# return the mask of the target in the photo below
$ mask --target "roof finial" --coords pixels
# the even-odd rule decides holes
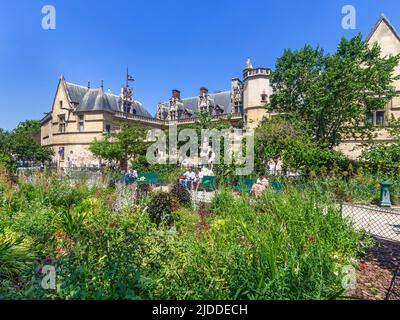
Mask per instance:
[[[92,88],[91,87],[91,83],[92,82],[88,81],[88,89]]]
[[[133,77],[129,74],[129,70],[127,66],[126,73],[126,87],[129,87],[129,82],[131,82],[135,81]]]
[[[101,80],[101,89],[104,90],[104,80]]]
[[[245,66],[245,70],[252,69],[253,69],[253,67],[250,59],[249,56],[246,60]]]

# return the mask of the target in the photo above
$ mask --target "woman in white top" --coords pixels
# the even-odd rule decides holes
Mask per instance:
[[[257,179],[256,183],[252,186],[251,193],[258,197],[259,196],[264,192],[267,187],[268,187],[269,183],[265,176],[263,175]]]

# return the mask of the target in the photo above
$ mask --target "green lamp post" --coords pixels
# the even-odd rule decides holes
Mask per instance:
[[[381,185],[380,204],[381,207],[392,207],[390,195],[391,187],[391,183],[386,179],[379,184]]]

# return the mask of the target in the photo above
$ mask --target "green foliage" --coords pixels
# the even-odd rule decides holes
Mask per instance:
[[[310,193],[294,192],[289,195],[285,194],[267,193],[253,206],[249,204],[248,199],[235,197],[230,193],[225,191],[218,194],[211,206],[213,214],[208,220],[208,227],[204,228],[200,238],[189,234],[183,235],[184,240],[174,243],[176,250],[174,256],[164,268],[160,276],[160,282],[153,282],[150,290],[160,298],[189,299],[326,299],[337,296],[343,292],[341,285],[341,276],[336,274],[336,270],[340,270],[342,266],[351,264],[351,257],[357,253],[360,235],[352,230],[351,225],[344,221],[333,205],[324,198],[316,198]]]
[[[270,110],[289,114],[298,119],[302,120],[319,145],[331,148],[337,145],[344,139],[352,137],[365,138],[370,138],[373,131],[372,126],[366,123],[365,113],[383,109],[387,103],[395,94],[395,90],[391,84],[398,78],[393,75],[394,68],[399,64],[399,56],[393,56],[382,58],[380,48],[375,44],[371,49],[363,39],[361,34],[349,40],[343,38],[339,44],[336,52],[327,55],[320,47],[314,49],[308,46],[296,51],[286,50],[277,61],[275,71],[272,72],[271,82],[274,93],[271,97]]]
[[[336,298],[341,292],[341,267],[351,264],[356,255],[366,249],[361,233],[355,232],[347,221],[342,219],[334,203],[332,194],[315,180],[308,181],[306,185],[288,185],[284,192],[277,193],[268,191],[259,199],[250,199],[245,195],[238,196],[224,190],[219,191],[209,207],[200,206],[198,213],[179,205],[171,194],[163,193],[150,194],[142,200],[132,202],[129,209],[116,213],[113,206],[120,190],[91,188],[43,178],[18,183],[18,188],[5,187],[6,210],[0,210],[0,231],[15,239],[24,239],[24,250],[19,242],[0,241],[0,269],[7,276],[0,280],[1,298],[10,299],[323,299]],[[57,291],[44,290],[39,286],[43,275],[37,272],[37,261],[47,256],[55,257],[52,262],[57,271]],[[19,261],[23,264],[11,264],[19,268],[10,271],[10,263],[1,261]],[[60,192],[69,188],[77,197]]]
[[[151,200],[147,208],[151,221],[157,225],[159,225],[162,223],[167,224],[171,224],[173,221],[173,200],[170,194],[163,192],[158,192],[152,196]]]
[[[131,166],[140,173],[157,172],[160,176],[160,183],[165,184],[175,183],[182,172],[181,168],[174,164],[168,165],[170,164],[149,164],[145,156],[140,156],[131,161]]]
[[[16,165],[15,161],[31,161],[44,163],[51,160],[53,153],[52,149],[47,146],[42,146],[34,139],[34,135],[38,135],[40,132],[40,121],[28,120],[19,124],[18,127],[11,132],[6,132],[0,128],[0,163],[4,164],[9,172],[15,171]]]
[[[306,175],[312,172],[320,172],[322,168],[336,168],[341,172],[346,171],[351,161],[342,153],[329,148],[323,147],[316,142],[304,129],[301,123],[294,121],[295,119],[285,116],[279,116],[272,119],[267,119],[256,129],[255,136],[255,152],[256,168],[259,173],[265,174],[268,163],[278,164],[280,160],[284,169],[299,171]]]
[[[33,262],[34,256],[31,250],[31,248],[28,242],[23,240],[15,234],[9,233],[0,234],[0,281],[5,278],[12,278],[16,276],[20,273],[29,268],[29,267]]]
[[[143,126],[137,123],[133,124],[122,123],[120,131],[108,134],[105,134],[102,140],[95,139],[90,145],[89,149],[93,154],[94,156],[107,162],[110,166],[115,167],[117,163],[138,156],[145,155],[148,143],[145,141],[147,133],[147,129]]]
[[[361,158],[365,163],[365,166],[371,173],[391,176],[400,174],[400,145],[399,140],[389,145],[382,144],[378,144],[374,145],[367,150],[362,153]]]
[[[191,202],[191,196],[189,191],[179,183],[175,183],[172,188],[170,192],[171,197],[177,201],[181,206],[190,206]]]
[[[322,148],[315,143],[310,139],[294,140],[289,148],[284,152],[283,159],[284,166],[287,167],[302,171],[303,173],[308,174],[311,172],[318,172],[322,167],[329,168],[337,168],[341,172],[345,171],[349,164],[349,159],[342,153],[332,149]]]

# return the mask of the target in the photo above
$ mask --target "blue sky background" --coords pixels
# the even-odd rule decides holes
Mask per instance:
[[[55,0],[38,1],[28,0],[0,1],[0,128],[12,129],[21,121],[28,119],[40,119],[45,111],[50,111],[59,77],[62,73],[67,81],[85,85],[91,80],[92,86],[99,86],[103,78],[105,88],[117,94],[123,82],[127,65],[136,80],[134,84],[135,96],[153,115],[158,101],[169,99],[171,88],[181,89],[183,97],[196,95],[200,86],[206,86],[212,91],[229,89],[231,77],[240,77],[246,57],[251,57],[254,66],[274,67],[276,58],[287,48],[300,48],[306,44],[319,45],[332,52],[342,36],[350,37],[360,32],[366,36],[382,13],[386,14],[396,28],[400,29],[400,0],[359,0],[335,1],[305,0],[301,1],[285,0],[240,1],[230,0],[135,1]],[[357,30],[343,30],[341,26],[341,8],[347,4],[355,5],[357,12]],[[47,4],[55,6],[57,13],[57,29],[46,31],[41,28],[42,7]]]

